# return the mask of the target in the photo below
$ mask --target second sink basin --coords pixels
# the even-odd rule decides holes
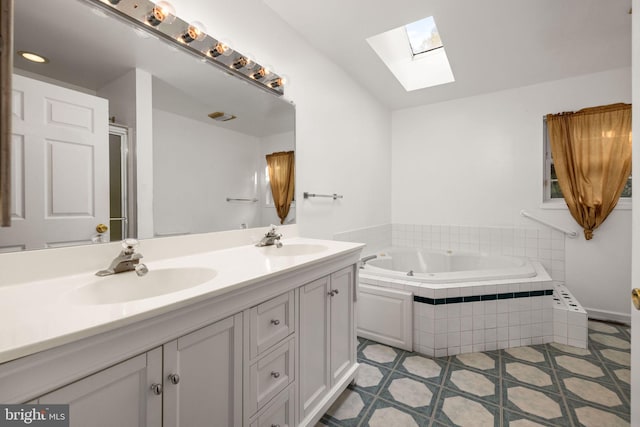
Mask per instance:
[[[317,244],[290,244],[284,243],[282,247],[279,248],[275,246],[266,246],[261,248],[265,255],[272,256],[295,256],[308,255],[318,253],[324,251],[328,249],[328,247],[323,245]]]
[[[127,272],[99,278],[70,292],[69,297],[73,302],[81,304],[107,304],[120,303],[154,297],[180,291],[203,284],[214,278],[217,274],[216,270],[205,268],[166,268],[162,269],[152,269],[144,276],[139,277],[135,272]]]

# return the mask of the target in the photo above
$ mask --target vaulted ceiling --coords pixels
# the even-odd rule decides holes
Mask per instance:
[[[368,0],[327,0],[312,2],[296,0],[263,0],[311,44],[334,61],[388,107],[395,109],[465,97],[579,75],[631,66],[631,0],[396,0],[392,1]],[[366,42],[367,38],[422,18],[434,15],[456,82],[440,86],[407,92]]]

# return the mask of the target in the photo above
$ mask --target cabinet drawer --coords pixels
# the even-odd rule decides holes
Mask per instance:
[[[275,398],[259,413],[254,421],[250,425],[250,427],[294,427],[294,416],[295,388],[293,384]]]
[[[262,357],[255,363],[250,368],[249,394],[248,405],[249,413],[253,414],[281,391],[285,389],[294,379],[295,335],[277,347],[272,351]]]
[[[286,293],[250,309],[250,359],[254,359],[257,356],[294,332],[294,290]]]

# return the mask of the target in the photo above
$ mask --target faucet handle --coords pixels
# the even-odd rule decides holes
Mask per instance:
[[[139,241],[137,239],[129,238],[122,241],[121,244],[126,254],[131,254],[135,252],[139,245]]]

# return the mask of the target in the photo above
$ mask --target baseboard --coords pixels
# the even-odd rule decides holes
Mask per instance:
[[[631,315],[623,313],[596,309],[584,307],[585,308],[590,319],[616,322],[625,324],[626,325],[631,325]]]

